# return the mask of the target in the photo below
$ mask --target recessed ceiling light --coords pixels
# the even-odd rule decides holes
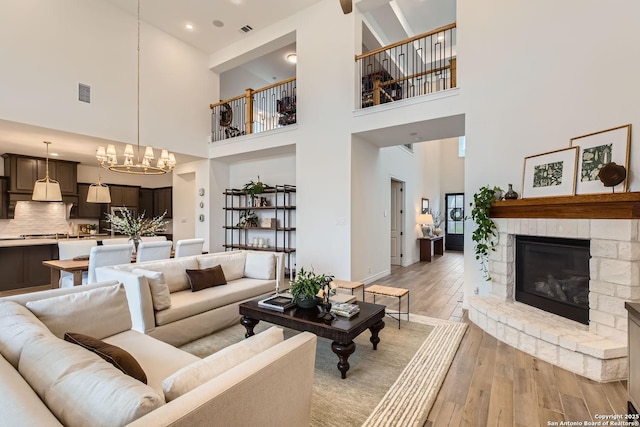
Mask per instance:
[[[52,152],[48,154],[51,156],[56,157],[60,156],[59,155],[59,153],[56,153]]]
[[[295,53],[291,53],[287,55],[286,56],[286,60],[289,62],[294,64],[297,63],[297,54]]]
[[[439,35],[437,38],[438,41],[443,41],[445,37],[443,36],[445,35]]]
[[[185,26],[186,29],[190,31],[194,30],[194,28],[193,24],[189,23],[188,22]]]
[[[222,21],[218,20],[214,20],[212,23],[215,27],[219,27],[220,28],[224,26],[224,23]]]

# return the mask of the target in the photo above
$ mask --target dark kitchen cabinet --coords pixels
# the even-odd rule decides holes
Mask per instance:
[[[110,185],[111,199],[111,207],[125,207],[137,209],[139,202],[139,193],[140,187],[126,186],[122,186]]]
[[[161,188],[154,189],[154,207],[153,211],[155,216],[162,215],[166,210],[166,214],[165,218],[172,218],[172,187],[167,187]]]
[[[0,277],[0,291],[4,291],[43,285],[49,284],[50,280],[50,269],[42,264],[43,260],[57,259],[57,245],[51,244],[45,245],[20,246],[0,248],[0,268],[3,273]]]
[[[144,213],[146,217],[150,217],[154,215],[154,190],[147,188],[141,188],[139,191],[139,199],[138,210],[140,214]]]
[[[97,203],[90,203],[86,201],[89,188],[91,184],[82,183],[78,183],[78,192],[79,196],[77,214],[77,218],[86,218],[97,219],[102,216],[102,210],[103,204]]]
[[[6,177],[0,176],[0,219],[6,219],[8,216],[8,194],[7,194],[9,179]]]

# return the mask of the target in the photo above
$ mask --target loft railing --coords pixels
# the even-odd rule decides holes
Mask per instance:
[[[223,140],[243,135],[266,131],[296,123],[296,78],[293,77],[257,90],[247,89],[245,94],[210,105],[211,113],[211,124],[212,142]]]
[[[360,108],[364,108],[432,93],[456,87],[456,22],[448,25],[378,49],[356,56],[361,86]]]

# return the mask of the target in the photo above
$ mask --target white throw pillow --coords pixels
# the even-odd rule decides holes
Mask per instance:
[[[198,256],[199,269],[205,269],[213,267],[217,265],[221,266],[227,282],[239,279],[244,276],[244,272],[246,256],[245,252],[236,251],[222,254],[211,254]]]
[[[122,283],[111,286],[101,287],[81,292],[27,302],[26,307],[38,317],[56,337],[63,338],[65,332],[74,332],[87,335],[100,339],[131,329],[132,323],[125,289]]]
[[[276,259],[274,255],[270,253],[266,253],[248,252],[246,256],[246,261],[244,271],[244,276],[248,278],[271,280],[275,279],[276,273]]]
[[[151,387],[123,373],[97,355],[77,345],[59,339],[53,336],[33,338],[25,344],[19,363],[19,372],[44,402],[52,413],[66,426],[102,426],[107,427],[127,424],[163,405],[163,398]]]
[[[166,401],[171,401],[190,391],[232,368],[270,348],[284,340],[283,329],[274,326],[263,332],[238,343],[225,348],[199,361],[186,366],[162,381],[162,385]]]
[[[141,275],[146,277],[150,290],[154,307],[155,310],[160,311],[170,308],[171,302],[170,292],[163,273],[137,268],[132,271],[132,273]]]
[[[45,325],[30,311],[22,305],[12,301],[0,301],[0,354],[17,369],[20,356],[23,347],[26,341],[35,336],[53,335]]]

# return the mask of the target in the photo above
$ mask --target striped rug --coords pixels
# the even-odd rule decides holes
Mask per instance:
[[[403,320],[399,330],[397,320],[385,318],[386,327],[379,332],[381,341],[376,352],[369,341],[370,334],[367,330],[355,339],[357,349],[349,358],[350,368],[345,379],[341,379],[337,366],[338,358],[330,349],[331,341],[323,338],[318,338],[311,416],[311,427],[404,426],[423,426],[453,359],[466,328],[466,324],[447,321],[411,314],[409,323]],[[244,339],[244,328],[240,324],[185,345],[181,348],[200,357],[205,357],[227,346]],[[255,328],[256,333],[271,327],[269,323],[261,322]],[[285,329],[285,339],[298,332]]]

